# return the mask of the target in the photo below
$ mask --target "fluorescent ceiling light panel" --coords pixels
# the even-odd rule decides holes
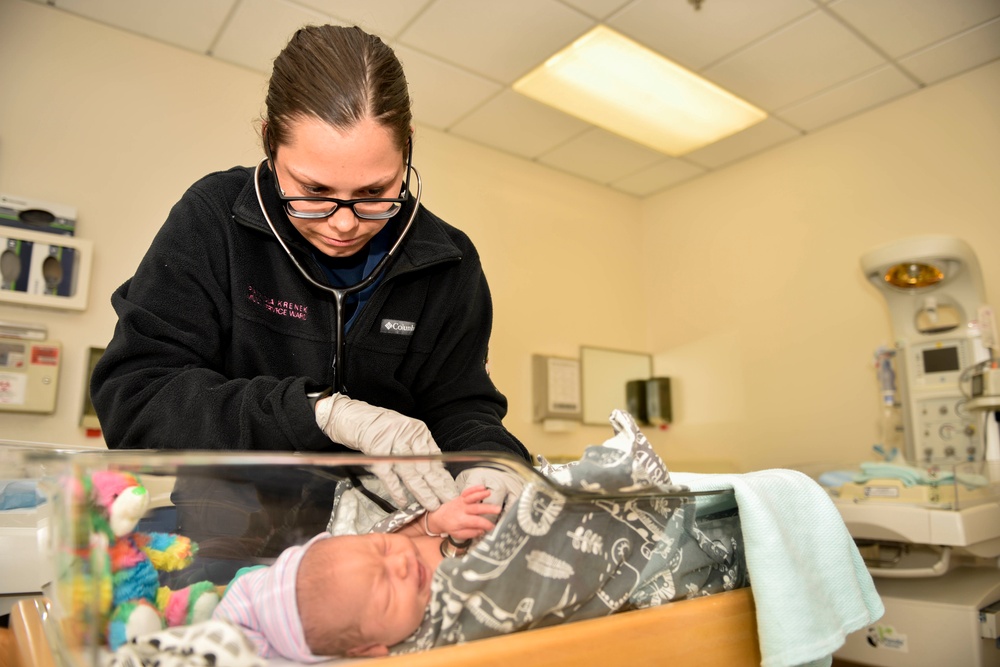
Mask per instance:
[[[752,126],[768,116],[765,112],[641,45],[604,26],[599,25],[513,84],[513,88],[518,92],[595,125],[671,156],[680,156]]]

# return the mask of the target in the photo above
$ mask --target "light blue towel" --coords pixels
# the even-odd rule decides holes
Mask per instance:
[[[686,485],[694,491],[733,489],[739,507],[747,565],[753,589],[763,667],[789,667],[797,665],[831,665],[833,652],[842,646],[847,635],[872,623],[883,615],[884,608],[858,550],[841,517],[826,491],[805,474],[791,470],[776,469],[749,473],[714,475],[670,472],[673,483]]]

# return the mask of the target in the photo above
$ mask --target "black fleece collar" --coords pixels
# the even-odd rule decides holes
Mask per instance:
[[[445,261],[456,261],[461,259],[461,251],[449,236],[442,221],[422,205],[407,238],[398,252],[389,270],[389,275],[422,268]],[[289,246],[303,257],[311,255],[311,247],[289,221],[274,190],[270,169],[262,167],[260,176],[262,197],[276,229]],[[254,185],[254,168],[245,168],[247,172],[247,181],[233,203],[233,218],[237,223],[265,233],[270,237],[272,233],[259,207]],[[411,210],[412,198],[396,217],[403,221],[407,220]]]

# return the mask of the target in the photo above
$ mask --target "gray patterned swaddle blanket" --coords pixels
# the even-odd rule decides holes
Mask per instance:
[[[678,493],[688,490],[671,484],[667,468],[627,413],[615,410],[610,419],[616,435],[602,445],[589,447],[579,461],[555,467],[542,460],[540,472],[558,485],[595,494],[586,500],[569,499],[554,486],[541,481],[526,483],[515,506],[507,509],[495,528],[461,557],[445,559],[434,574],[431,599],[420,627],[411,637],[390,649],[393,654],[408,653],[522,630],[604,616],[620,610],[643,608],[748,585],[736,504],[698,517],[698,505],[689,497],[667,496],[622,497],[629,492],[655,490]],[[336,534],[356,532],[372,517],[359,493],[348,485],[338,491],[330,530]],[[374,530],[390,529],[414,517],[414,512],[405,510],[375,523]]]

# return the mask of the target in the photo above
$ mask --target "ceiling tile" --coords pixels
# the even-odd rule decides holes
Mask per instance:
[[[1000,2],[993,0],[840,0],[829,3],[829,8],[849,23],[890,56],[895,57],[907,54],[996,17],[1000,16]]]
[[[917,89],[917,85],[894,66],[884,66],[857,78],[824,91],[799,103],[777,110],[774,115],[801,129],[811,131],[904,95]]]
[[[538,158],[539,162],[589,179],[604,184],[619,180],[663,159],[663,155],[599,128],[592,128]]]
[[[151,38],[204,54],[208,51],[221,26],[234,4],[234,0],[176,0],[169,2],[158,0],[59,0],[54,3],[60,9]]]
[[[346,2],[342,0],[295,0],[300,4],[332,17],[347,25],[357,25],[388,40],[395,37],[433,0],[364,0],[364,2]]]
[[[705,173],[705,169],[678,159],[668,158],[661,162],[654,164],[635,173],[613,182],[609,184],[614,188],[632,195],[640,197],[648,196],[667,188]]]
[[[796,129],[774,118],[768,119],[721,141],[685,155],[684,159],[710,169],[716,169],[800,136]]]
[[[469,72],[431,57],[402,45],[392,45],[403,66],[409,87],[411,102],[415,120],[438,129],[447,129],[457,120],[502,90],[501,85]]]
[[[32,0],[38,3],[268,74],[273,60],[299,26],[313,23],[358,24],[382,36],[396,50],[407,71],[416,123],[549,165],[636,196],[645,196],[725,165],[904,95],[922,83],[934,83],[1000,57],[1000,0],[703,0],[700,10],[687,0],[273,0]],[[596,24],[600,20],[772,113],[767,121],[679,159],[671,159],[514,93],[508,85]]]
[[[572,6],[590,16],[599,20],[603,20],[631,1],[629,0],[563,0],[564,3]]]
[[[213,50],[213,55],[228,62],[270,74],[273,60],[285,46],[295,31],[304,24],[333,23],[326,15],[280,0],[242,0],[231,18]]]
[[[928,84],[936,82],[986,63],[1000,57],[1000,18],[981,25],[912,55],[899,61],[902,66]]]
[[[535,158],[587,130],[590,126],[586,123],[510,90],[506,90],[453,126],[450,132],[468,139],[528,158]]]
[[[660,0],[637,0],[607,21],[608,25],[659,52],[689,69],[699,70],[774,30],[818,8],[809,0],[772,0],[768,2],[748,2],[744,0],[707,0],[698,11],[689,2],[678,0],[667,2]]]
[[[553,0],[505,0],[497,2],[458,0],[437,0],[400,35],[399,42],[503,83],[511,83],[595,25],[595,21],[573,9]]]
[[[823,12],[815,12],[703,71],[704,76],[750,102],[771,110],[794,103],[833,85],[859,75],[884,63],[884,59],[836,20]]]

